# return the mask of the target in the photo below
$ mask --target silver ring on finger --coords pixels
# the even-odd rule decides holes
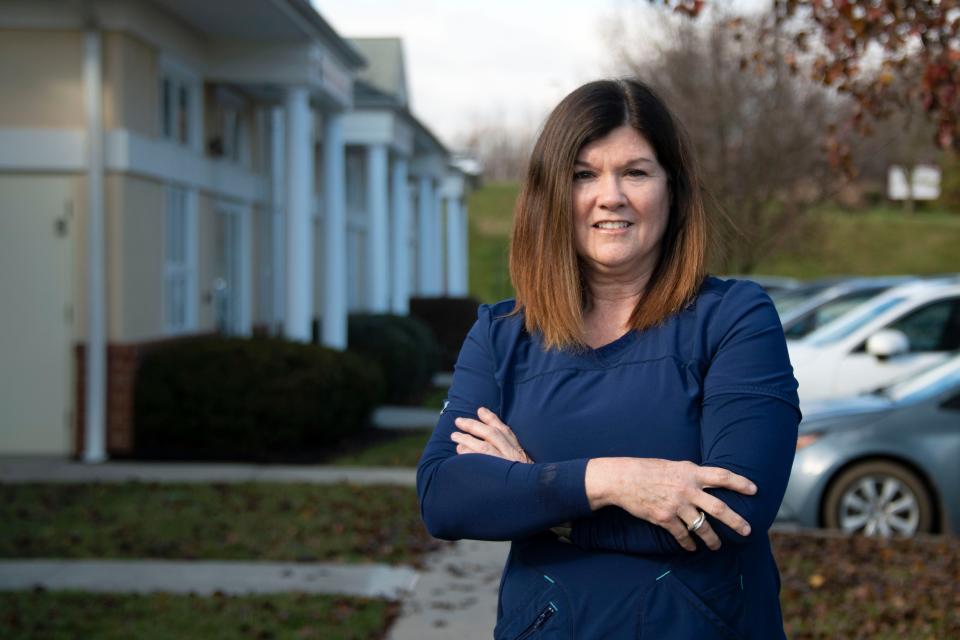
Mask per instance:
[[[704,524],[706,516],[705,512],[698,510],[699,515],[694,522],[687,526],[688,532],[694,533]]]

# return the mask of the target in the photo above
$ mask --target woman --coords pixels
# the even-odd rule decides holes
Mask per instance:
[[[517,300],[482,306],[459,356],[447,403],[418,467],[418,488],[424,522],[436,537],[512,540],[500,587],[496,638],[783,638],[778,573],[766,536],[788,481],[800,418],[796,389],[779,320],[769,298],[751,281],[722,281],[705,275],[708,239],[716,231],[703,204],[689,145],[666,107],[649,88],[635,81],[599,81],[582,86],[564,99],[549,117],[536,144],[516,210],[510,264]]]

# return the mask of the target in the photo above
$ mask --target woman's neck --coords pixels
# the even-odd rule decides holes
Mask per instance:
[[[650,274],[644,273],[630,279],[606,277],[599,275],[591,275],[586,282],[589,289],[588,305],[584,312],[585,327],[590,334],[599,331],[600,334],[621,334],[628,329],[629,319],[644,293]]]

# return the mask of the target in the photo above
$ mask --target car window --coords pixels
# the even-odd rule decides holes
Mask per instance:
[[[823,326],[810,334],[806,339],[813,346],[823,346],[837,342],[849,336],[861,327],[897,305],[901,304],[906,298],[898,296],[873,303],[867,302],[836,320]]]
[[[800,304],[817,293],[817,290],[804,289],[800,291],[795,291],[787,290],[774,292],[769,294],[779,315],[781,315]]]
[[[940,404],[941,408],[960,411],[960,392],[959,392],[953,396]]]
[[[823,305],[816,310],[816,319],[814,328],[824,325],[838,318],[854,308],[872,298],[882,291],[882,289],[873,289],[848,294],[844,296],[831,301]]]
[[[905,379],[890,386],[885,389],[885,394],[893,400],[908,402],[916,401],[946,393],[953,389],[960,389],[960,357],[955,356],[924,371],[910,375]]]
[[[908,314],[886,327],[903,332],[908,338],[911,352],[923,352],[949,350],[944,348],[950,337],[948,331],[957,300],[947,299],[925,305]]]
[[[787,328],[784,331],[786,338],[795,340],[804,337],[816,328],[816,312],[810,312],[798,318]]]

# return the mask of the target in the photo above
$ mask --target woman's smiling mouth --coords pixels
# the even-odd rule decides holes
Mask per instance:
[[[602,221],[592,225],[593,228],[604,230],[620,230],[625,229],[633,225],[633,222],[623,221]]]

